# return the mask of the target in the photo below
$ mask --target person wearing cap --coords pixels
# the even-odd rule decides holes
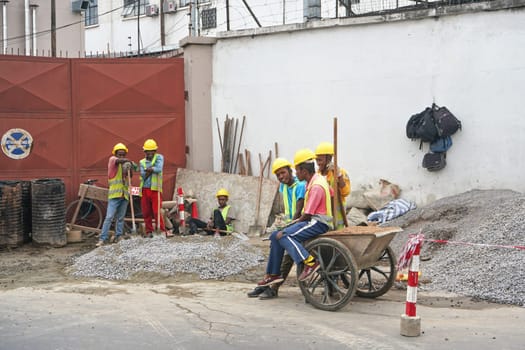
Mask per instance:
[[[272,171],[276,176],[280,183],[279,190],[281,194],[283,202],[285,218],[286,224],[298,219],[301,215],[304,204],[304,199],[306,191],[306,181],[301,181],[293,174],[292,165],[289,161],[283,158],[276,158],[272,165]],[[293,265],[293,261],[289,254],[284,254],[281,266],[281,275],[283,278],[283,282],[277,283],[269,287],[261,287],[257,286],[253,291],[247,293],[248,297],[258,297],[261,299],[268,299],[277,297],[279,288],[287,277]]]
[[[217,191],[216,196],[218,203],[218,207],[214,209],[211,216],[207,222],[205,222],[197,218],[190,218],[188,222],[190,229],[190,234],[194,234],[197,233],[198,229],[204,229],[205,235],[219,234],[223,236],[234,231],[233,222],[236,218],[236,214],[233,208],[228,204],[229,194],[227,190],[222,188]]]
[[[256,286],[261,287],[269,286],[284,281],[281,271],[281,265],[285,251],[289,254],[295,263],[303,269],[298,281],[304,281],[310,278],[320,267],[319,262],[306,249],[303,245],[304,242],[326,232],[332,228],[332,222],[331,201],[329,187],[326,179],[315,171],[315,153],[309,149],[303,149],[296,152],[294,159],[294,165],[298,179],[307,182],[303,212],[297,222],[281,230],[274,231],[270,236],[270,252],[265,277]]]
[[[144,142],[143,149],[146,156],[140,162],[140,171],[141,179],[140,183],[141,203],[141,207],[145,225],[145,237],[153,237],[153,218],[155,218],[157,228],[164,232],[167,237],[172,237],[174,233],[166,229],[163,217],[160,212],[162,207],[162,196],[163,172],[164,158],[161,154],[157,153],[158,146],[154,139],[149,139]]]
[[[114,218],[116,219],[114,242],[118,242],[122,237],[124,226],[124,221],[129,201],[129,195],[128,182],[126,178],[127,169],[131,169],[133,163],[126,157],[128,150],[126,146],[122,143],[117,143],[113,148],[112,155],[109,159],[108,166],[108,203],[106,215],[102,228],[101,235],[96,247],[101,246],[108,242],[108,235],[109,229]]]
[[[335,186],[334,182],[337,180],[337,187],[339,191],[339,197],[340,203],[335,203],[334,197],[332,200],[333,208],[332,207],[336,222],[336,229],[341,229],[345,227],[345,223],[344,216],[346,216],[346,197],[351,193],[351,185],[349,177],[345,169],[338,167],[338,177],[334,176],[334,165],[332,161],[334,153],[334,147],[332,143],[326,142],[322,142],[317,147],[315,152],[316,156],[316,160],[318,167],[318,173],[325,177],[331,189],[334,190]]]

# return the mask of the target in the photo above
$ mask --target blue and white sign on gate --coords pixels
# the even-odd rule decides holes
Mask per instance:
[[[21,159],[25,158],[30,154],[32,147],[33,143],[33,139],[31,135],[24,129],[15,128],[9,130],[2,136],[1,143],[1,147],[4,154],[13,159]]]

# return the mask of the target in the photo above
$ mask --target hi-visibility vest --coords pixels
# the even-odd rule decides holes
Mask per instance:
[[[341,189],[337,184],[337,189],[338,189],[343,209],[345,208],[346,204],[346,198],[349,194],[351,190],[351,185],[348,178],[346,171],[340,168],[338,169],[343,175],[345,179],[348,179],[348,184],[345,180],[345,186]],[[342,229],[345,227],[344,220],[344,216],[347,213],[342,211],[338,203],[334,203],[334,213],[336,221],[336,229]],[[333,169],[329,169],[325,177],[330,187],[334,189],[336,180]]]
[[[309,192],[312,186],[314,185],[318,185],[322,187],[324,189],[325,195],[327,214],[325,215],[332,217],[330,190],[329,189],[328,184],[326,180],[323,176],[316,174],[314,179],[308,186],[306,190],[305,197],[305,207],[308,200]],[[304,212],[304,207],[303,210]]]
[[[109,190],[108,191],[108,199],[120,198],[124,198],[127,200],[129,200],[128,184],[126,182],[123,177],[122,166],[121,164],[118,164],[118,169],[115,177],[108,179]]]
[[[162,171],[156,174],[154,173],[153,172],[150,176],[151,180],[151,184],[150,189],[153,191],[158,191],[162,193],[162,185],[163,175]],[[146,159],[145,158],[140,161],[140,162],[143,168],[146,169],[147,167]],[[151,162],[151,166],[155,166],[154,165],[157,159],[157,154],[155,154]],[[141,176],[140,188],[143,189],[144,180]]]
[[[298,183],[298,182],[297,178],[291,186],[285,185],[283,187],[283,197],[286,220],[288,222],[292,220],[294,215],[296,211],[296,204],[297,200],[296,196],[295,187]],[[290,202],[288,193],[288,189],[291,189],[292,191],[291,208],[290,206]]]
[[[228,212],[231,206],[229,205],[228,205],[223,208],[218,208],[221,212],[221,214],[225,222],[226,222]],[[226,230],[230,232],[233,232],[233,224],[229,223],[231,224],[226,224]]]

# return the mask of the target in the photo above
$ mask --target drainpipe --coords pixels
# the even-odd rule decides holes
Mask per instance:
[[[32,4],[30,5],[32,12],[32,51],[34,56],[38,55],[37,54],[37,46],[36,27],[36,10],[38,6],[37,4]]]
[[[25,12],[25,53],[26,55],[30,55],[31,42],[30,31],[30,11],[29,0],[25,0],[25,8],[24,6]]]
[[[3,54],[7,54],[7,43],[8,45],[7,36],[7,6],[8,0],[4,0],[0,1],[2,4],[2,13],[3,31],[2,29]]]

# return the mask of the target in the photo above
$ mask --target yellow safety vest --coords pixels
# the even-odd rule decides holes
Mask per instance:
[[[231,206],[229,205],[228,205],[223,208],[218,208],[221,212],[221,214],[225,222],[226,222],[228,212]],[[230,232],[233,232],[233,223],[232,225],[231,223],[226,225],[226,230]]]
[[[334,203],[334,209],[336,221],[336,229],[341,229],[345,228],[343,215],[345,215],[346,215],[346,211],[344,214],[343,213],[340,208],[338,203]],[[349,194],[351,190],[351,185],[349,179],[347,184],[345,180],[345,186],[342,188],[337,187],[339,191],[341,202],[344,209],[346,205],[346,198]],[[336,181],[333,169],[327,171],[326,179],[331,189],[335,187],[334,182]],[[343,176],[343,177],[348,178],[348,176],[345,170],[339,168],[339,170]]]
[[[158,191],[162,193],[162,186],[163,174],[161,170],[161,172],[156,174],[154,173],[153,172],[150,176],[151,180],[151,185],[150,189],[153,191]],[[146,160],[145,158],[140,161],[140,162],[143,168],[146,169]],[[151,164],[153,167],[157,159],[157,154],[155,154],[151,162]],[[143,189],[144,180],[141,176],[140,188]]]
[[[115,177],[108,179],[109,190],[108,193],[108,199],[120,198],[124,198],[129,201],[129,194],[128,185],[124,179],[122,175],[122,165],[118,163],[118,170]]]
[[[286,220],[288,222],[292,220],[294,215],[296,211],[296,194],[294,188],[297,185],[298,181],[294,181],[294,182],[291,186],[285,185],[283,187],[283,197]],[[289,201],[288,188],[292,189],[292,205],[290,209]]]

